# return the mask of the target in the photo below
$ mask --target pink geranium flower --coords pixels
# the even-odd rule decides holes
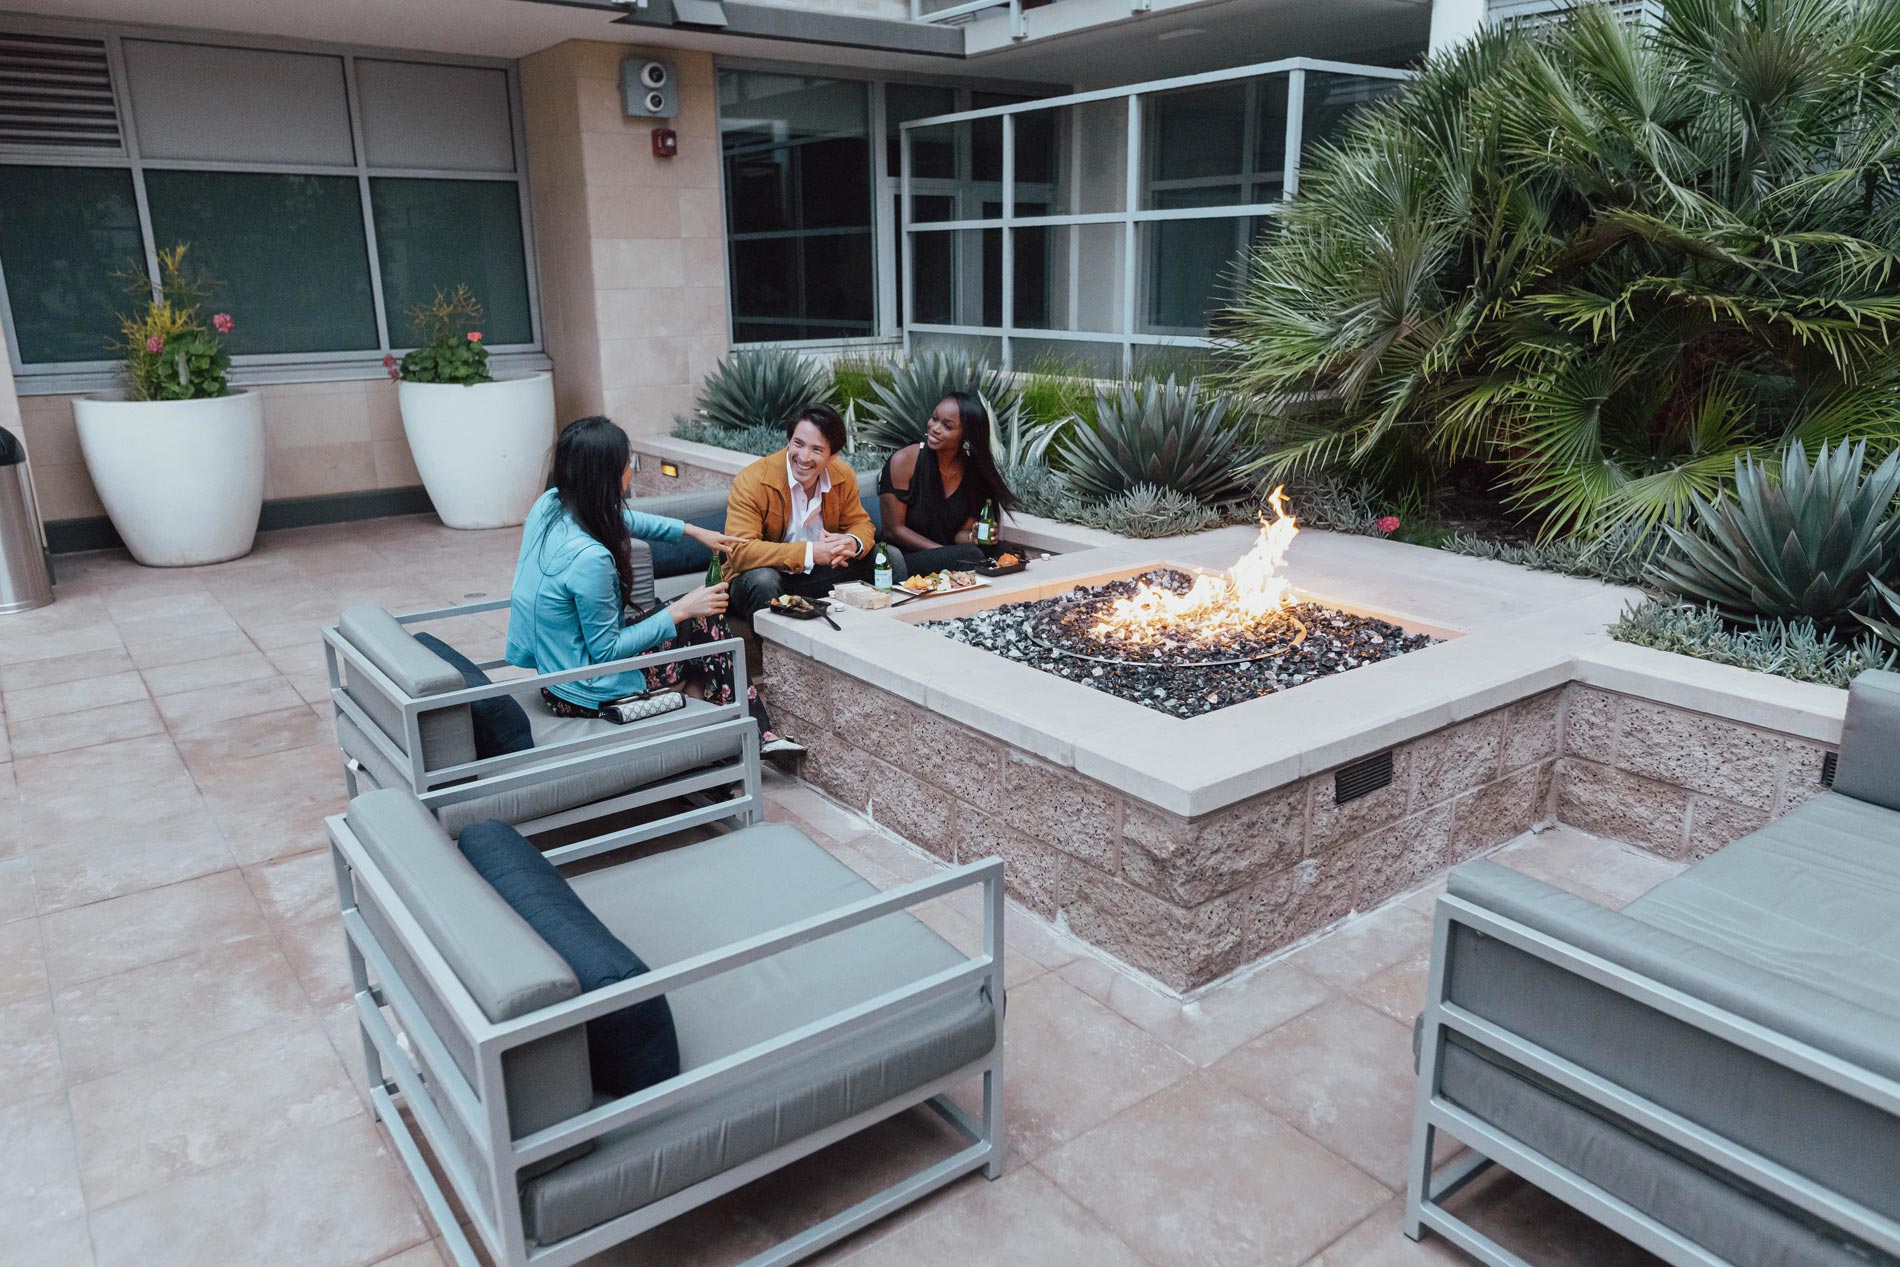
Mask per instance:
[[[1376,526],[1381,535],[1389,536],[1400,528],[1401,522],[1398,516],[1388,515],[1377,520]]]
[[[227,313],[218,313],[213,315],[212,322],[214,329],[221,335],[229,334],[234,327],[233,318]]]
[[[474,343],[481,343],[483,335],[478,331],[469,331],[466,337],[469,342]]]
[[[145,346],[148,352],[155,354],[161,352],[164,346],[164,340],[158,336],[154,335],[148,337],[145,342]]]

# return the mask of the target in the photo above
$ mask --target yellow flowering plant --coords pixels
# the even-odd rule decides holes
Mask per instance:
[[[206,274],[189,270],[187,263],[188,245],[182,243],[156,252],[161,282],[154,288],[144,269],[131,269],[122,274],[129,294],[141,300],[140,305],[120,316],[120,339],[110,346],[121,355],[129,399],[146,401],[181,400],[227,396],[230,358],[218,339],[235,328],[231,315],[219,311],[206,320],[201,313],[214,283]]]

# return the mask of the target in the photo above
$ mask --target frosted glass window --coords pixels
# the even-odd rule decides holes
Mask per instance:
[[[367,161],[371,167],[507,173],[516,169],[506,73],[498,69],[358,58],[355,66]]]
[[[489,347],[531,343],[532,329],[517,187],[513,181],[377,178],[371,180],[375,225],[388,327],[393,345],[408,346],[415,342],[411,309],[430,300],[436,292],[467,282],[485,309],[482,331]]]
[[[359,351],[379,346],[359,188],[355,177],[223,172],[146,171],[145,177],[152,224],[157,244],[190,243],[192,259],[218,282],[212,304],[235,315],[237,327],[225,344],[233,354]]]
[[[106,346],[117,336],[117,312],[133,303],[119,274],[129,270],[143,275],[146,267],[130,172],[124,169],[40,166],[0,166],[0,268],[4,269],[13,322],[23,364],[104,361],[113,355]]]
[[[355,161],[341,57],[334,56],[126,39],[123,48],[141,154],[147,159],[269,162],[278,165],[351,165]]]

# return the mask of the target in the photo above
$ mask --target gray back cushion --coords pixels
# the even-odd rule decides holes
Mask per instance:
[[[465,689],[466,683],[459,670],[416,641],[388,611],[374,606],[354,606],[343,611],[338,632],[409,698],[419,698]],[[467,705],[425,711],[418,718],[424,769],[437,770],[475,760],[473,722]],[[404,738],[400,702],[367,676],[348,672],[346,665],[344,690],[400,749]]]
[[[580,995],[580,984],[566,964],[465,860],[453,841],[407,789],[383,789],[356,797],[347,810],[348,823],[405,908],[490,1021],[508,1021]],[[517,1137],[570,1118],[592,1106],[592,1085],[584,1027],[576,1027],[517,1048],[503,1061],[512,1129]],[[465,1075],[473,1076],[472,1052],[457,1037],[442,1000],[434,996],[405,953],[390,958]],[[365,902],[364,916],[387,946],[388,915]]]
[[[1874,670],[1861,673],[1851,685],[1833,787],[1836,792],[1891,810],[1900,811],[1900,673]]]

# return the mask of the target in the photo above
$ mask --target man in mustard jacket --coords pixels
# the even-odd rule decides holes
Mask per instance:
[[[725,533],[744,540],[730,551],[725,567],[733,615],[748,617],[783,593],[816,598],[843,580],[871,580],[875,529],[861,501],[856,475],[839,454],[847,441],[843,418],[829,405],[812,405],[793,417],[786,448],[759,459],[735,475],[729,496]],[[900,552],[886,544],[895,582],[907,575]]]

